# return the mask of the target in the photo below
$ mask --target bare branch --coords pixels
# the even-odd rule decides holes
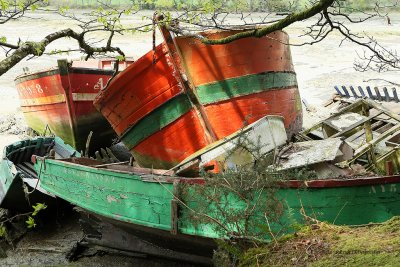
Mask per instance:
[[[1,61],[0,62],[0,76],[6,72],[15,65],[23,59],[28,56],[39,56],[43,54],[46,48],[50,43],[54,41],[62,38],[69,37],[75,39],[78,43],[81,50],[89,56],[91,56],[96,53],[116,52],[124,56],[124,53],[117,47],[112,47],[110,40],[105,47],[92,47],[85,41],[84,37],[86,32],[78,33],[70,29],[66,29],[47,35],[45,38],[38,42],[26,42],[19,45],[17,49],[9,56]]]
[[[325,10],[335,2],[335,0],[320,0],[319,2],[307,9],[301,12],[293,13],[278,21],[270,25],[263,27],[241,32],[227,37],[215,40],[209,39],[200,35],[196,35],[203,43],[208,44],[216,45],[221,44],[226,44],[239,39],[250,37],[257,37],[259,38],[264,36],[275,31],[284,29],[286,27],[298,21],[304,20],[314,16],[319,13]],[[174,27],[169,27],[171,31],[179,33]]]

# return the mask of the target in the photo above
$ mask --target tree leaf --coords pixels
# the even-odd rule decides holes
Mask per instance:
[[[34,209],[33,213],[32,211],[32,216],[36,216],[37,215],[39,211],[46,209],[48,207],[43,203],[35,203],[37,204],[32,206]]]
[[[26,220],[27,226],[28,228],[32,228],[36,227],[35,220],[30,216],[29,215],[27,222]]]

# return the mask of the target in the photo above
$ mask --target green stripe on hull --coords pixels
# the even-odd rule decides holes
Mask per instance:
[[[134,147],[143,140],[165,127],[179,118],[190,110],[192,106],[189,100],[186,95],[182,94],[171,99],[155,109],[153,111],[127,130],[121,137],[122,142],[130,149]]]
[[[267,72],[256,74],[237,77],[198,86],[197,87],[197,92],[199,99],[202,104],[209,104],[230,99],[231,98],[260,92],[272,89],[276,89],[297,86],[296,74],[293,72]]]

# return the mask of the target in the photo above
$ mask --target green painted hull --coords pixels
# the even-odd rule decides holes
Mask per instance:
[[[79,156],[78,152],[68,145],[66,145],[60,138],[40,137],[34,139],[19,141],[11,144],[5,147],[3,152],[3,156],[0,162],[0,207],[16,211],[28,211],[32,210],[32,205],[38,202],[44,202],[48,204],[55,197],[46,195],[51,194],[42,189],[33,168],[31,170],[31,155],[45,156],[52,147],[60,157],[72,156]],[[33,192],[27,198],[24,192],[23,183],[30,185],[29,190]]]
[[[38,157],[34,168],[39,169],[41,165],[46,166],[42,170],[40,178],[44,189],[92,213],[116,222],[167,233],[173,230],[173,216],[171,212],[173,203],[174,181],[188,183],[200,183],[202,179],[179,178],[152,174],[150,169],[137,169],[126,166],[120,166],[118,171],[109,169],[91,167],[66,161],[49,160],[43,161]],[[285,187],[279,188],[278,195],[284,204],[285,210],[280,222],[290,230],[291,225],[296,222],[301,224],[305,222],[300,210],[304,209],[305,214],[315,219],[341,225],[358,225],[372,222],[376,223],[385,221],[396,215],[400,215],[400,176],[386,177],[365,178],[342,180],[318,180],[305,182],[291,181],[285,183]],[[222,238],[210,225],[196,226],[189,220],[189,216],[183,216],[187,210],[182,208],[178,217],[178,236],[210,238]],[[95,161],[75,159],[75,162],[90,165],[96,165]],[[229,205],[240,207],[240,202],[233,200]],[[188,207],[193,207],[197,204],[188,202]],[[256,220],[264,221],[262,216]]]

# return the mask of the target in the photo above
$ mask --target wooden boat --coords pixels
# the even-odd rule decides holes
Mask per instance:
[[[99,93],[94,101],[94,105],[107,119],[124,144],[127,146],[141,166],[169,169],[202,148],[241,129],[245,124],[250,124],[267,115],[279,115],[284,117],[285,126],[290,136],[300,130],[302,123],[300,99],[289,47],[283,44],[289,41],[286,33],[278,31],[261,38],[246,38],[224,45],[208,46],[191,37],[179,37],[173,38],[165,28],[160,28],[166,41],[139,59],[111,82],[108,88]],[[237,31],[214,31],[201,33],[209,38],[222,38]]]
[[[224,238],[209,225],[199,225],[188,220],[189,216],[184,216],[190,211],[182,206],[178,211],[176,198],[180,198],[178,187],[182,184],[201,184],[205,181],[200,178],[185,178],[166,175],[166,171],[118,165],[99,165],[97,161],[81,158],[75,158],[63,160],[55,160],[36,157],[35,168],[38,172],[41,167],[40,177],[43,188],[55,195],[82,208],[98,221],[100,220],[117,226],[127,233],[146,241],[145,244],[152,244],[156,247],[163,247],[170,251],[192,254],[197,257],[210,257],[215,246],[213,238]],[[294,222],[305,223],[305,214],[318,220],[340,225],[358,225],[383,222],[400,213],[400,175],[381,177],[364,177],[344,179],[332,179],[301,181],[295,180],[283,182],[278,192],[278,198],[285,202],[285,211],[281,220],[282,224],[290,227]],[[112,246],[117,247],[115,239],[124,239],[120,243],[128,242],[125,234],[117,234],[112,229],[109,237],[115,235]],[[100,228],[94,227],[96,230],[90,234],[96,242],[100,243],[105,236],[98,232]],[[124,248],[138,252],[151,253],[151,248],[140,252],[141,245]],[[189,201],[185,205],[194,209],[196,204]],[[233,201],[227,205],[240,206],[240,202]],[[264,215],[259,218],[261,223],[264,219]]]
[[[91,143],[91,152],[100,147],[108,146],[114,136],[114,132],[107,121],[103,117],[93,106],[93,100],[96,94],[104,88],[114,72],[113,67],[115,60],[108,59],[85,62],[73,61],[71,65],[65,60],[59,60],[57,67],[38,72],[25,74],[18,76],[15,80],[17,90],[19,94],[21,104],[21,108],[26,120],[28,126],[40,134],[44,133],[48,130],[63,139],[68,144],[74,147],[80,151],[85,150],[85,145],[90,131],[94,131]],[[119,70],[123,70],[131,61],[125,62],[119,62]]]
[[[32,210],[32,205],[38,202],[44,202],[48,204],[54,196],[40,186],[40,182],[31,162],[31,156],[34,155],[48,156],[53,150],[55,158],[60,158],[77,157],[81,155],[70,146],[65,144],[59,137],[51,138],[50,137],[44,138],[38,138],[16,142],[5,147],[0,165],[0,206],[14,211],[28,211]],[[32,193],[26,194],[24,187],[28,189]],[[29,187],[23,186],[28,185]]]

